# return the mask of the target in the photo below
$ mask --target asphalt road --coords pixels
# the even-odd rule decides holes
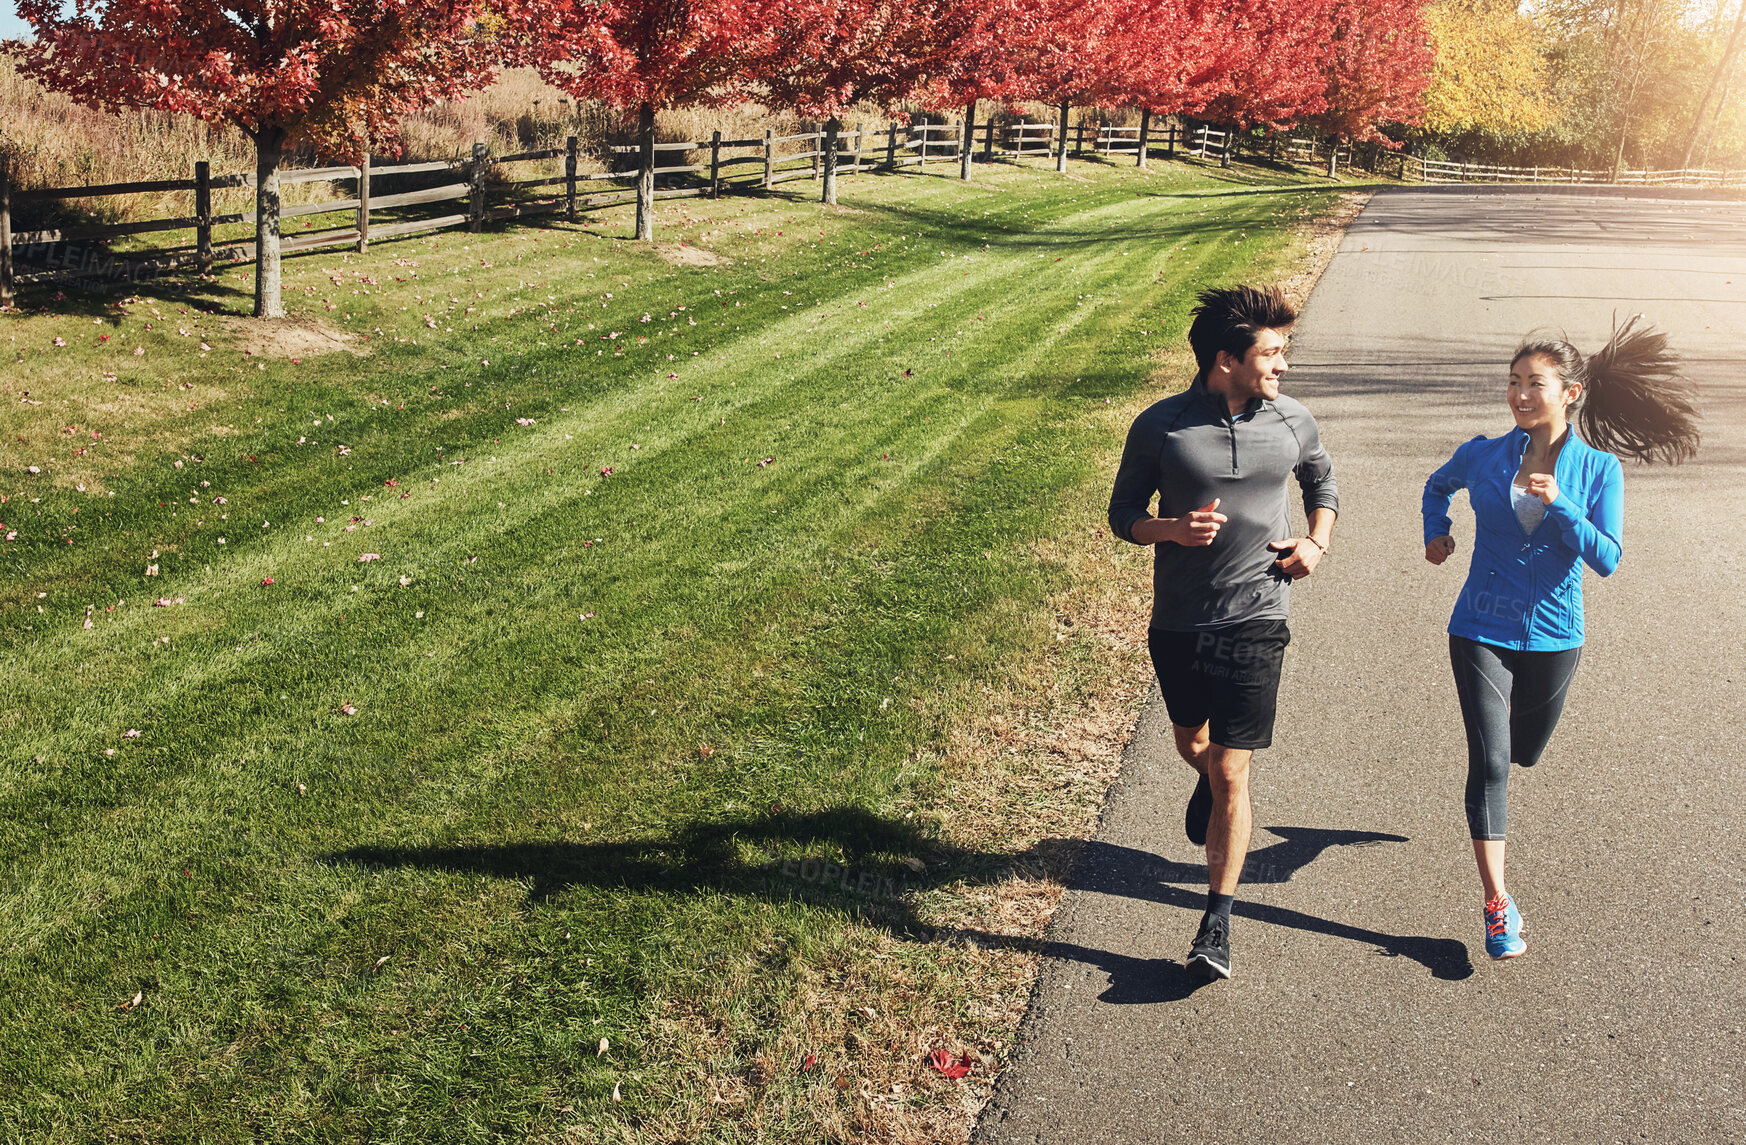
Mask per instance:
[[[1314,411],[1338,473],[1342,503],[1332,556],[1296,590],[1276,741],[1254,763],[1255,832],[1233,925],[1234,980],[1202,986],[1181,965],[1204,903],[1204,860],[1180,830],[1193,773],[1173,755],[1161,703],[1142,715],[1100,830],[1058,915],[1018,1054],[977,1127],[978,1143],[1553,1141],[1590,1143],[1746,1141],[1746,759],[1739,732],[1746,695],[1746,204],[1690,197],[1452,188],[1380,193],[1352,226],[1300,319],[1285,387]],[[1497,965],[1484,958],[1479,889],[1461,810],[1465,752],[1443,634],[1473,536],[1464,496],[1456,499],[1458,557],[1439,569],[1423,561],[1419,501],[1424,478],[1467,438],[1511,428],[1502,393],[1510,351],[1534,327],[1564,332],[1585,351],[1602,345],[1614,319],[1640,310],[1669,332],[1703,393],[1705,442],[1696,461],[1675,469],[1626,464],[1624,557],[1612,578],[1585,577],[1589,641],[1560,726],[1539,766],[1511,776],[1509,883],[1528,922],[1526,956]]]

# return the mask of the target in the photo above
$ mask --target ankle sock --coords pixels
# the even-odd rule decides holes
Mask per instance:
[[[1217,914],[1229,920],[1234,902],[1234,895],[1219,894],[1209,892],[1207,899],[1206,915]]]

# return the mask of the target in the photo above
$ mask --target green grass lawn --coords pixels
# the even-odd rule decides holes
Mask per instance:
[[[26,296],[27,314],[0,317],[0,537],[0,936],[0,1119],[6,1141],[823,1140],[840,1133],[863,1047],[819,1044],[812,1070],[786,1057],[854,934],[883,934],[943,1032],[976,1024],[938,970],[938,944],[907,942],[933,889],[980,868],[952,839],[944,746],[989,685],[1031,669],[1067,565],[1044,555],[1101,526],[1109,463],[1131,411],[1165,392],[1151,375],[1180,348],[1195,288],[1281,274],[1294,254],[1287,230],[1327,205],[1331,191],[1277,174],[1074,164],[1074,173],[984,168],[971,186],[935,174],[848,179],[838,211],[787,194],[662,205],[660,237],[719,255],[720,266],[677,265],[618,237],[625,220],[430,238],[288,260],[285,292],[292,314],[357,336],[352,353],[244,354],[249,267],[185,289],[156,283],[128,301]]]

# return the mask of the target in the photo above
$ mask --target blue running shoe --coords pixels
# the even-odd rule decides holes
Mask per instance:
[[[1506,894],[1487,900],[1483,907],[1486,931],[1486,949],[1488,956],[1494,960],[1504,960],[1516,957],[1525,952],[1527,946],[1521,937],[1523,921],[1512,899]]]

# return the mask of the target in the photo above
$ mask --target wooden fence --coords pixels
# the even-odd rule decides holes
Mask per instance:
[[[1725,189],[1746,187],[1746,171],[1699,169],[1635,169],[1603,170],[1550,166],[1516,167],[1431,160],[1417,157],[1400,157],[1398,174],[1402,178],[1428,183],[1550,183],[1601,184],[1631,186],[1689,186]]]
[[[0,163],[0,306],[10,303],[17,282],[153,278],[174,271],[210,272],[215,265],[253,260],[255,211],[214,212],[214,191],[253,189],[254,174],[215,175],[201,162],[190,179],[15,191]],[[345,224],[283,237],[283,254],[344,245],[362,252],[373,242],[462,226],[477,232],[486,221],[558,215],[574,221],[583,212],[633,201],[640,169],[585,172],[575,136],[563,147],[492,156],[486,144],[475,144],[469,156],[434,162],[282,170],[281,186],[325,181],[346,197],[283,206],[280,220],[344,214]],[[1064,141],[1075,156],[1131,156],[1140,167],[1159,143],[1166,155],[1222,156],[1243,137],[1204,124],[1188,130],[1168,121],[1153,135],[1148,116],[1138,128],[1080,124],[1064,139],[1057,123],[977,124],[967,136],[961,123],[898,125],[871,132],[858,123],[837,133],[837,175],[893,170],[982,153],[983,161],[1057,157]],[[779,137],[767,129],[761,137],[680,141],[655,144],[656,199],[719,195],[725,190],[773,187],[790,179],[818,178],[830,137],[822,130]],[[1383,156],[1381,164],[1404,181],[1617,183],[1628,185],[1746,187],[1746,171],[1599,171],[1552,167],[1511,167],[1443,162],[1396,154]],[[11,230],[12,205],[144,193],[192,195],[192,214],[127,223],[86,223],[21,232]],[[1248,145],[1297,163],[1325,161],[1326,142],[1276,135]],[[107,245],[117,238],[169,232],[192,234],[192,243],[115,253]],[[386,194],[373,193],[379,180],[425,183]],[[636,146],[615,146],[608,160],[635,160]],[[1340,148],[1334,158],[1350,160],[1350,148]],[[435,214],[416,214],[418,208],[440,206]]]
[[[193,178],[90,186],[14,189],[0,163],[0,305],[10,304],[17,283],[52,281],[148,279],[179,271],[209,272],[217,265],[253,261],[255,210],[214,212],[213,192],[254,188],[255,174],[212,175],[207,163],[197,163]],[[280,242],[284,254],[346,245],[362,253],[371,242],[458,227],[476,231],[487,221],[555,215],[574,221],[583,212],[634,201],[639,169],[583,172],[577,138],[571,136],[564,147],[493,156],[485,144],[474,144],[470,156],[432,162],[281,170],[281,187],[325,181],[346,197],[283,206],[280,220],[347,214],[344,225],[286,234]],[[655,144],[656,198],[717,196],[730,189],[769,188],[795,178],[818,178],[829,136],[822,130],[779,137],[767,129],[761,138],[691,140]],[[978,124],[966,140],[963,124],[915,124],[870,131],[858,124],[837,134],[838,176],[961,159],[964,147],[982,150],[984,160],[1052,157],[1060,139],[1053,123]],[[81,223],[28,231],[11,230],[14,204],[94,200],[113,195],[192,194],[192,213],[128,223]],[[1074,154],[1134,154],[1144,163],[1138,144],[1103,129],[1079,127]],[[114,239],[168,232],[191,234],[192,243],[115,252],[108,246]],[[562,160],[562,173],[514,177],[511,168]],[[374,190],[380,180],[425,180],[429,185],[382,195]],[[408,218],[415,208],[453,203],[454,209]],[[611,147],[612,160],[635,157],[639,149],[630,145]],[[1174,155],[1178,129],[1171,123],[1164,137]]]

